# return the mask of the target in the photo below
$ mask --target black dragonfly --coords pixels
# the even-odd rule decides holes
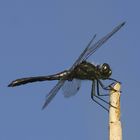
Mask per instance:
[[[69,70],[65,70],[59,73],[47,76],[43,76],[31,77],[17,79],[13,81],[7,86],[12,87],[13,87],[28,83],[40,81],[59,80],[58,82],[49,93],[46,97],[45,103],[44,104],[42,108],[43,109],[46,107],[55,96],[61,87],[63,87],[62,88],[64,92],[64,96],[67,97],[71,96],[76,94],[80,87],[81,81],[82,80],[90,80],[92,81],[91,98],[91,99],[106,110],[108,111],[108,109],[96,100],[95,101],[95,97],[100,100],[110,105],[107,101],[101,98],[100,96],[105,96],[108,94],[101,95],[99,91],[99,87],[101,87],[105,90],[109,90],[113,89],[112,84],[105,86],[104,85],[102,82],[102,80],[112,80],[114,84],[114,82],[118,82],[118,81],[110,77],[112,73],[110,66],[106,63],[99,65],[95,65],[91,63],[86,61],[96,50],[100,47],[112,36],[126,23],[124,22],[115,27],[110,33],[109,33],[103,37],[98,41],[94,43],[93,42],[96,36],[96,33],[93,37],[85,49],[78,58]]]

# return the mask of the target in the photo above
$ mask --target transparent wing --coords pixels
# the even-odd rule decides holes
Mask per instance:
[[[65,82],[65,80],[59,80],[58,82],[54,87],[49,93],[46,97],[45,103],[44,104],[42,108],[43,109],[46,107],[55,96],[59,90],[64,84]]]
[[[109,33],[103,37],[98,41],[94,44],[92,44],[93,41],[96,35],[94,35],[94,36],[91,41],[90,41],[88,45],[76,61],[73,65],[70,70],[73,70],[75,67],[76,66],[83,61],[84,61],[90,56],[100,47],[112,36],[126,23],[124,22],[120,24],[116,27]]]
[[[64,97],[69,97],[75,95],[77,93],[81,86],[81,80],[77,79],[73,79],[72,81],[65,81],[65,82],[62,88]]]
[[[116,27],[109,33],[94,44],[90,46],[83,58],[82,60],[84,61],[85,60],[89,57],[100,47],[110,38],[119,30],[120,30],[121,27],[124,26],[125,22],[124,22],[120,24]]]

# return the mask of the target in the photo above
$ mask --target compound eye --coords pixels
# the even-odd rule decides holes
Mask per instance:
[[[109,70],[110,69],[108,64],[104,63],[102,66],[102,71],[104,72],[108,72]]]

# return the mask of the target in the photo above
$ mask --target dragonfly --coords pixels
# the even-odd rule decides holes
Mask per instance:
[[[91,99],[96,103],[108,111],[108,109],[98,101],[96,100],[98,99],[101,101],[110,105],[110,103],[105,100],[101,98],[101,96],[105,96],[109,94],[101,94],[100,91],[100,87],[104,90],[111,90],[113,89],[112,84],[119,81],[116,80],[110,77],[112,75],[112,71],[109,65],[110,64],[105,63],[98,65],[93,64],[87,61],[88,58],[109,39],[126,24],[123,22],[117,26],[110,32],[101,38],[101,39],[94,43],[95,38],[97,34],[94,35],[84,50],[80,55],[73,65],[67,70],[51,75],[44,76],[30,77],[17,79],[11,82],[8,86],[9,87],[13,87],[18,86],[29,83],[43,81],[47,81],[58,80],[57,84],[53,87],[47,96],[46,96],[44,105],[42,107],[43,110],[52,100],[56,95],[60,89],[61,87],[62,89],[65,97],[69,97],[76,94],[80,88],[81,86],[81,81],[84,80],[88,80],[92,81],[91,94]],[[107,86],[106,87],[103,83],[104,80],[111,80],[113,83]]]

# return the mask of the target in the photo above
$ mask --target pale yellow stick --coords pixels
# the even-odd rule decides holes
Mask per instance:
[[[120,84],[118,83],[116,83],[114,87],[113,87],[116,91],[111,90],[110,93],[110,103],[112,106],[110,106],[109,113],[109,140],[122,140],[122,130],[120,118],[120,92],[117,92],[120,91]],[[117,107],[116,108],[112,107],[113,106]]]

